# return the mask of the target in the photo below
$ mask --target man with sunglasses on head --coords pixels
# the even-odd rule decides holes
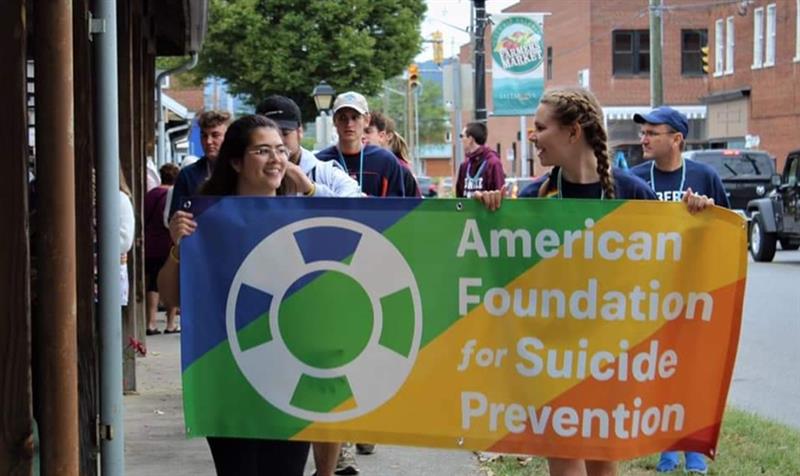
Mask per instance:
[[[696,194],[711,203],[729,208],[729,202],[722,182],[716,171],[708,165],[681,158],[688,132],[688,121],[685,115],[670,107],[662,106],[646,114],[634,114],[634,121],[641,125],[640,140],[646,161],[630,169],[631,173],[641,178],[646,182],[661,201],[683,201],[687,195]],[[685,456],[685,473],[707,474],[707,466],[703,454],[686,451]],[[680,456],[678,451],[667,451],[662,453],[656,468],[656,472],[672,472],[680,467]]]
[[[303,129],[300,109],[292,99],[279,95],[273,95],[268,97],[256,107],[256,112],[275,121],[280,127],[284,144],[289,151],[289,159],[291,163],[297,165],[299,169],[293,167],[287,168],[287,174],[303,172],[315,183],[314,197],[358,197],[362,196],[358,183],[354,180],[335,162],[324,162],[317,159],[312,153],[301,146],[303,135]]]
[[[662,106],[646,114],[634,114],[634,122],[641,125],[640,141],[646,161],[630,169],[631,173],[645,180],[661,201],[682,201],[687,192],[706,196],[714,200],[715,204],[729,208],[729,203],[725,189],[717,172],[708,165],[681,158],[688,132],[688,121],[685,115],[670,107]]]
[[[456,182],[456,197],[471,197],[476,191],[492,191],[501,189],[505,181],[505,176],[501,162],[496,152],[485,144],[488,138],[488,130],[485,124],[478,122],[474,122],[467,124],[460,135],[467,159],[460,165]]]

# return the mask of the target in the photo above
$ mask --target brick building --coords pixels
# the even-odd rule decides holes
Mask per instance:
[[[648,0],[524,0],[508,8],[504,12],[547,12],[544,25],[546,54],[545,61],[546,87],[584,85],[595,93],[603,106],[612,148],[624,151],[632,162],[640,161],[641,151],[638,138],[638,128],[632,121],[633,114],[650,110],[649,50],[649,17]],[[669,0],[663,13],[663,78],[665,103],[676,107],[690,118],[689,147],[706,146],[706,104],[700,100],[708,95],[710,79],[703,71],[701,47],[707,43],[711,9],[706,7],[699,8],[697,0]],[[508,176],[519,175],[522,169],[518,160],[508,161],[509,157],[518,157],[520,122],[519,117],[492,117],[490,32],[487,32],[487,109],[490,113],[489,126],[490,133],[489,144],[499,149]],[[544,171],[528,147],[529,169],[536,176]],[[472,63],[472,45],[463,45],[460,56],[462,63]],[[471,111],[462,117],[466,123],[473,117]],[[527,120],[528,127],[533,122],[530,116]]]
[[[739,147],[754,145],[771,153],[777,158],[778,170],[782,169],[787,153],[800,147],[800,32],[800,0],[755,0],[748,3],[719,6],[710,10],[708,26],[711,67],[708,94],[703,99],[708,108],[708,140],[712,146]]]

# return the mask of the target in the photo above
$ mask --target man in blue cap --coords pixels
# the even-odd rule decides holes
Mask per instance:
[[[681,155],[688,132],[688,119],[682,114],[671,107],[663,106],[653,110],[647,114],[634,114],[634,121],[641,125],[640,134],[640,141],[646,161],[630,169],[631,173],[645,180],[661,201],[683,201],[693,194],[697,194],[710,203],[730,207],[724,187],[717,172],[708,165],[683,159]],[[695,452],[685,452],[685,472],[706,475],[707,467],[703,454]],[[680,464],[678,451],[669,451],[662,453],[656,468],[657,472],[671,472],[677,470]]]
[[[688,132],[688,121],[685,115],[670,107],[662,106],[646,114],[634,114],[634,121],[641,125],[640,140],[646,161],[632,168],[630,172],[646,181],[661,201],[683,201],[689,194],[705,195],[719,206],[730,207],[725,189],[719,176],[714,169],[705,164],[683,159],[681,155]]]

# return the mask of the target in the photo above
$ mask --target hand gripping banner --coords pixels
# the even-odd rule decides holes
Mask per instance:
[[[747,264],[745,222],[732,212],[718,208],[691,216],[682,204],[643,201],[535,200],[506,201],[498,212],[489,212],[474,201],[394,199],[227,198],[192,198],[198,230],[181,243],[182,362],[186,431],[189,436],[255,437],[317,441],[357,441],[485,450],[570,458],[625,459],[669,449],[692,450],[714,456],[738,343]]]

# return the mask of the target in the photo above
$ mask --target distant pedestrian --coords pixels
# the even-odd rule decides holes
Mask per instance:
[[[382,147],[391,151],[397,159],[399,164],[403,167],[404,196],[409,196],[420,197],[421,193],[416,178],[413,173],[411,162],[411,156],[406,141],[396,130],[394,120],[378,111],[374,111],[370,113],[370,120],[369,125],[365,130],[364,139],[366,143]]]
[[[183,199],[195,194],[199,188],[211,175],[230,120],[230,113],[212,110],[201,113],[198,119],[201,135],[201,144],[205,155],[195,162],[181,170],[174,186],[169,209],[169,216],[172,216],[182,203]]]
[[[168,257],[171,241],[168,228],[164,224],[162,219],[167,203],[168,191],[173,185],[180,170],[176,164],[168,163],[159,168],[160,185],[146,193],[144,202],[145,264],[145,273],[147,324],[146,335],[155,335],[161,333],[156,324],[159,301],[159,295],[156,282],[159,271]],[[180,332],[180,330],[176,325],[177,307],[173,306],[166,309],[166,326],[164,330],[165,334]]]
[[[505,181],[505,176],[500,159],[495,151],[485,145],[488,138],[488,130],[485,124],[478,122],[471,122],[462,130],[460,135],[466,156],[459,168],[456,183],[456,197],[472,197],[476,191],[487,191],[500,190]]]

